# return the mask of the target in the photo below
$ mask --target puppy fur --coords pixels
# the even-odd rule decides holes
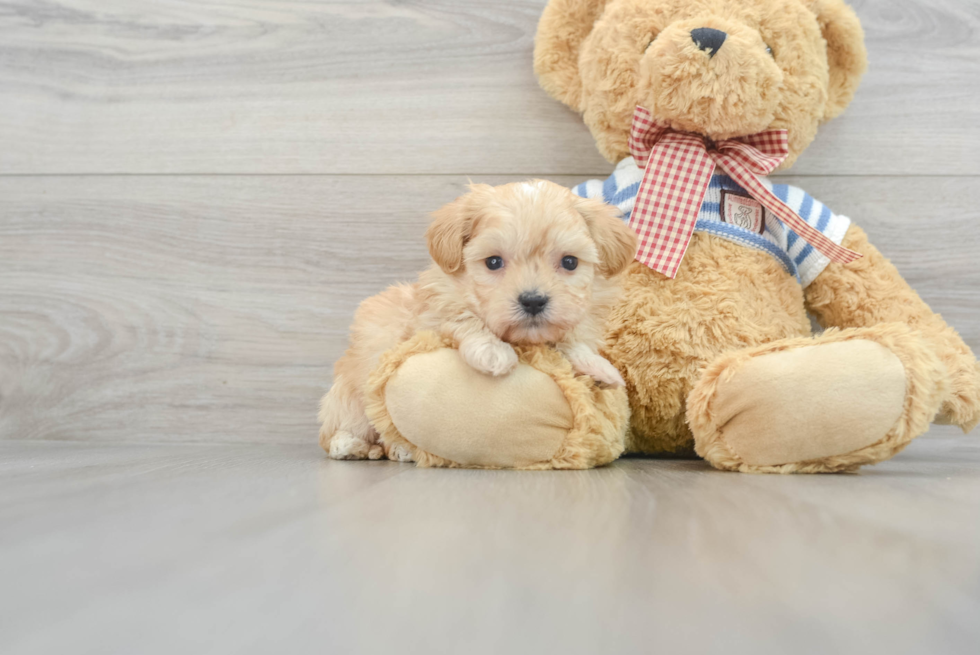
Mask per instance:
[[[565,188],[542,179],[500,186],[470,185],[469,192],[435,212],[426,236],[433,265],[413,284],[396,285],[363,302],[354,316],[348,351],[335,365],[333,386],[320,402],[320,445],[335,459],[392,459],[410,462],[412,454],[400,448],[386,448],[365,415],[362,391],[381,354],[424,329],[453,338],[463,359],[478,371],[495,376],[507,375],[519,362],[511,344],[554,344],[580,373],[612,386],[624,385],[622,375],[597,351],[604,323],[618,295],[620,274],[635,259],[636,237],[620,217],[616,208],[598,201],[579,198]],[[562,264],[568,256],[578,260],[573,270]],[[528,304],[529,297],[545,302],[543,309]]]

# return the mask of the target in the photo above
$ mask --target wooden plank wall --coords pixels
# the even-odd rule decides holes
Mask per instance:
[[[232,4],[211,1],[15,0],[0,10],[0,438],[105,441],[168,441],[307,442],[315,437],[315,403],[330,381],[330,365],[343,350],[348,322],[359,300],[393,282],[410,278],[427,260],[421,237],[427,213],[460,193],[467,178],[494,183],[541,176],[568,184],[609,173],[581,120],[540,91],[531,72],[532,37],[544,0],[449,0],[399,3],[248,0]],[[872,67],[851,109],[826,127],[788,179],[861,224],[929,302],[980,350],[980,273],[974,263],[980,244],[980,6],[970,0],[867,0],[854,3],[867,32]]]

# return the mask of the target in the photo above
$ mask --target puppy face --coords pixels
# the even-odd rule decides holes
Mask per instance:
[[[437,212],[427,234],[431,256],[445,273],[450,275],[467,306],[501,339],[511,343],[558,342],[590,312],[596,286],[621,272],[635,258],[636,235],[620,220],[617,209],[601,202],[579,198],[566,188],[542,180],[498,186],[472,185],[468,193]]]

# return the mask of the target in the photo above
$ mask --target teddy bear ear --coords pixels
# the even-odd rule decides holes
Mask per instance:
[[[829,67],[829,77],[828,100],[823,119],[830,120],[843,112],[853,98],[861,78],[867,67],[867,53],[864,42],[864,33],[859,20],[854,11],[841,0],[809,0],[809,6],[816,15],[826,43]]]
[[[591,32],[595,23],[609,0],[550,0],[544,10],[539,23],[535,39],[534,60],[534,69],[541,85],[550,95],[577,111],[582,111],[582,84],[579,72],[579,53],[581,44]]]

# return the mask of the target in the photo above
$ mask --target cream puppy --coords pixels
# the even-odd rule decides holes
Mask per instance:
[[[542,180],[498,186],[470,185],[469,192],[434,213],[426,237],[434,264],[414,284],[393,286],[362,303],[355,315],[348,351],[335,365],[333,386],[320,403],[320,445],[335,459],[389,458],[408,462],[412,455],[399,448],[386,448],[366,417],[362,391],[381,354],[425,329],[453,338],[465,362],[487,375],[504,376],[519,363],[512,344],[552,344],[566,356],[576,371],[608,385],[623,386],[621,374],[597,352],[603,324],[618,293],[618,275],[635,259],[636,236],[621,219],[616,208],[598,201],[579,198],[562,186]]]

